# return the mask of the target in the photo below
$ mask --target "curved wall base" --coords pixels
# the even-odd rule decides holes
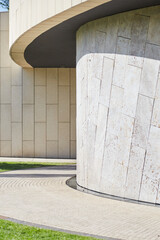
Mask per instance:
[[[82,26],[77,33],[77,139],[77,182],[82,187],[106,194],[113,195],[118,197],[132,199],[140,201],[160,204],[160,98],[160,28],[159,24],[160,18],[160,6],[128,12],[90,22]]]
[[[111,195],[95,191],[85,188],[79,185],[76,180],[76,176],[75,176],[71,178],[66,181],[66,185],[70,186],[69,187],[82,192],[89,194],[96,195],[96,196],[106,198],[115,200],[128,202],[137,204],[148,205],[153,206],[160,207],[160,204],[150,203],[136,200],[132,199],[124,198]]]
[[[111,195],[95,191],[85,188],[77,184],[76,188],[74,185],[73,187],[73,182],[70,184],[67,183],[67,185],[75,189],[85,193],[95,195],[101,197],[115,200],[128,202],[137,204],[148,205],[158,207],[160,207],[160,204],[155,203],[151,203],[137,200],[121,197]]]

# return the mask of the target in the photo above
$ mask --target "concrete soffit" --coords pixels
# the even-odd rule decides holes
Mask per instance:
[[[38,24],[30,28],[26,31],[21,34],[13,43],[10,47],[10,55],[13,61],[14,61],[19,65],[26,68],[32,68],[32,67],[26,60],[24,56],[24,53],[27,46],[32,43],[32,41],[48,30],[62,23],[67,20],[98,6],[107,2],[112,1],[110,0],[87,0],[79,4],[59,13],[53,16],[42,21]],[[11,29],[12,32],[15,29]]]
[[[37,67],[76,67],[76,43],[75,34],[78,28],[82,25],[90,21],[106,16],[112,15],[118,13],[145,7],[159,5],[159,0],[129,0],[85,0],[78,4],[60,12],[56,14],[51,17],[44,19],[35,25],[31,23],[27,30],[22,29],[21,33],[12,40],[10,45],[10,55],[13,60],[19,65],[26,68]],[[9,31],[14,31],[14,23]],[[65,58],[63,63],[61,62],[64,57],[64,55],[68,56]],[[10,21],[12,21],[12,10],[10,16]],[[49,39],[51,35],[52,33],[52,39]],[[51,53],[49,57],[48,58],[48,53]],[[22,11],[20,7],[18,11]],[[67,39],[64,38],[67,36]],[[61,40],[59,39],[61,36]]]

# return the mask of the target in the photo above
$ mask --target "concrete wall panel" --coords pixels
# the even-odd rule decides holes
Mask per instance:
[[[8,13],[0,13],[0,17],[1,21],[0,26],[0,43],[1,47],[0,56],[1,61],[0,64],[0,156],[13,157],[24,157],[67,158],[76,158],[76,126],[75,122],[76,106],[76,74],[75,69],[37,68],[38,69],[23,68],[23,69],[14,63],[9,57],[8,34]]]
[[[77,181],[80,186],[90,190],[125,198],[155,203],[159,203],[159,183],[160,155],[159,106],[159,82],[160,60],[160,45],[158,39],[160,26],[158,24],[160,7],[147,8],[120,14],[96,20],[83,25],[77,32],[77,161],[78,167]],[[155,32],[155,26],[157,26],[157,30]]]

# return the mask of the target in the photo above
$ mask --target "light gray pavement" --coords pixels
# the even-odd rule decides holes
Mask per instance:
[[[75,166],[58,166],[27,170],[23,170],[1,173],[0,176],[0,215],[3,216],[33,223],[71,231],[103,236],[116,239],[135,240],[160,240],[160,208],[156,207],[142,205],[104,198],[80,192],[69,187],[65,184],[66,180],[75,174]]]
[[[4,157],[0,157],[0,162],[40,162],[55,163],[76,163],[76,160],[74,159],[50,159],[46,158],[48,159],[42,158],[15,158],[11,157],[11,158]]]

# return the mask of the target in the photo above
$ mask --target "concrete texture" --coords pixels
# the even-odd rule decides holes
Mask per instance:
[[[0,156],[7,157],[23,157],[60,158],[76,158],[76,128],[75,124],[76,112],[76,76],[75,69],[57,69],[53,68],[35,69],[21,68],[12,61],[9,55],[9,34],[8,13],[0,13],[1,24],[0,33],[0,43],[1,47],[0,56],[0,134]]]
[[[160,208],[153,207],[124,202],[103,198],[80,192],[69,187],[65,184],[66,180],[75,175],[75,166],[57,166],[55,167],[51,167],[27,170],[13,171],[0,174],[0,215],[7,218],[17,219],[19,221],[28,222],[33,224],[37,224],[56,229],[87,234],[102,236],[108,239],[112,238],[116,239],[131,240],[158,240],[160,235],[159,223],[160,215]]]
[[[87,188],[91,190],[117,196],[154,203],[160,204],[160,141],[160,128],[159,87],[160,65],[160,49],[159,34],[160,28],[157,24],[160,20],[160,7],[158,6],[119,14],[90,22],[80,28],[77,33],[77,139],[77,166],[78,170],[77,175],[77,181],[80,186]],[[157,30],[153,30],[156,24]]]

